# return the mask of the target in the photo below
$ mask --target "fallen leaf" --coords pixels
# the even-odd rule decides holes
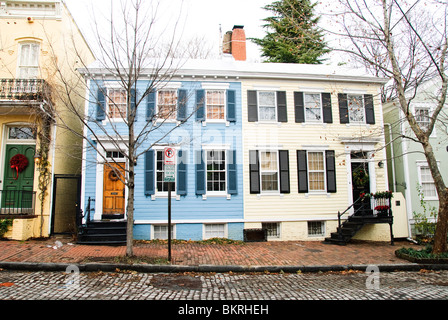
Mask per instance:
[[[10,282],[6,282],[4,283],[0,283],[0,287],[10,287],[14,285],[14,283]]]

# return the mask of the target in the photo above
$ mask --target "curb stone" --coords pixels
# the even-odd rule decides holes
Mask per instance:
[[[365,271],[369,265],[335,265],[321,266],[317,265],[313,266],[253,266],[231,265],[199,265],[195,266],[171,265],[124,264],[92,263],[79,264],[77,263],[42,263],[20,262],[0,262],[0,269],[26,271],[66,271],[67,267],[72,266],[78,267],[79,271],[88,272],[104,271],[105,272],[113,272],[117,270],[130,270],[145,273],[169,273],[192,272],[211,272],[222,273],[233,272],[237,273],[252,272],[264,273],[263,272],[277,273],[281,272],[288,273],[306,272],[309,273],[352,270]],[[394,264],[374,265],[382,272],[408,271],[433,270],[448,270],[448,264],[420,264],[412,263],[410,264]]]

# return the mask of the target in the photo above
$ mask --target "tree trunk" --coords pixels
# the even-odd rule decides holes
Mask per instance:
[[[435,254],[439,254],[447,251],[448,218],[448,190],[444,190],[446,191],[441,195],[439,195],[439,209],[437,222],[436,229],[434,237],[433,252]]]

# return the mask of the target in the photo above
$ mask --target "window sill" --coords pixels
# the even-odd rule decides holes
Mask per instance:
[[[207,126],[207,124],[225,124],[225,126],[230,126],[230,121],[222,120],[203,120],[202,122],[202,126]]]
[[[154,201],[157,199],[167,199],[168,197],[168,193],[158,193],[154,195],[151,195],[151,200]],[[175,191],[172,191],[172,199],[176,199],[174,200],[179,201],[180,199],[180,195],[176,194]]]
[[[207,200],[207,198],[227,198],[229,200],[231,199],[231,195],[226,193],[210,193],[202,195],[202,199],[205,200]]]
[[[305,198],[308,198],[310,196],[325,196],[329,198],[330,196],[331,198],[331,193],[328,193],[324,191],[317,191],[315,192],[311,192],[305,193]]]

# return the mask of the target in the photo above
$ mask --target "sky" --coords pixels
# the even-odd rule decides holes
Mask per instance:
[[[203,36],[209,41],[214,54],[218,54],[221,41],[221,36],[232,29],[234,25],[243,25],[246,33],[246,37],[262,38],[265,34],[265,29],[261,27],[264,23],[262,20],[271,14],[262,8],[266,5],[273,2],[273,0],[161,0],[160,18],[173,24],[176,20],[181,22],[184,37]],[[88,40],[92,31],[89,20],[94,18],[90,15],[94,10],[101,13],[105,7],[110,3],[110,0],[65,0],[68,7],[79,27]],[[260,55],[259,48],[254,44],[247,40],[247,60],[260,62]],[[97,9],[92,9],[91,5],[95,5]]]

